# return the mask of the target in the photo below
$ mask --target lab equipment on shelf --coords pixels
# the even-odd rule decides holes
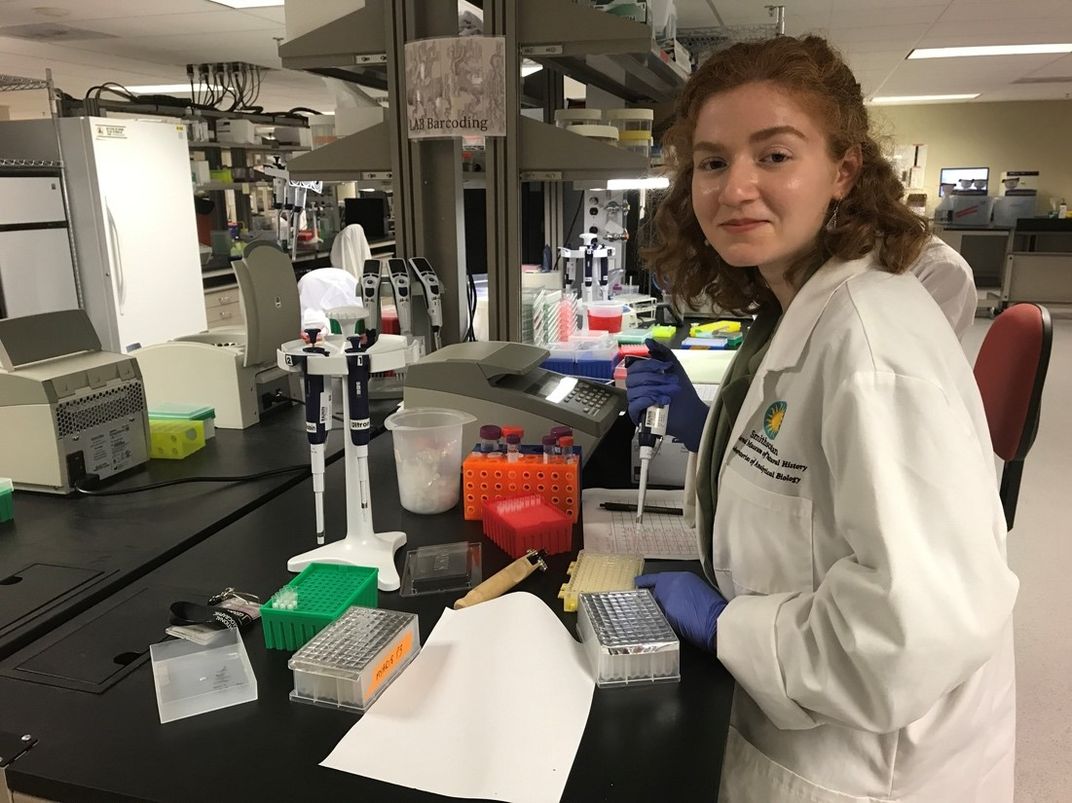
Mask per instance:
[[[293,673],[295,686],[289,697],[292,701],[362,712],[366,710],[416,657],[420,650],[418,619],[416,614],[381,609],[353,607],[315,636],[287,662]]]
[[[405,340],[398,335],[380,335],[371,343],[356,334],[346,338],[330,335],[319,342],[322,352],[306,352],[306,341],[301,339],[284,342],[277,350],[277,366],[286,371],[341,378],[347,388],[343,396],[344,428],[348,435],[344,440],[344,462],[346,478],[346,538],[295,556],[288,561],[288,569],[297,573],[313,562],[330,562],[378,568],[378,586],[383,591],[396,590],[399,586],[399,578],[392,555],[406,542],[405,532],[397,531],[377,533],[373,529],[372,500],[368,463],[369,422],[365,379],[369,373],[399,369],[405,365]]]
[[[530,550],[541,550],[551,555],[567,552],[572,548],[573,519],[570,515],[547,501],[538,493],[489,500],[483,507],[483,533],[501,549],[516,560]]]
[[[323,563],[311,563],[296,577],[270,597],[260,608],[265,646],[270,649],[296,650],[353,606],[374,608],[378,605],[377,570],[370,567]]]
[[[566,571],[570,579],[561,587],[558,596],[563,602],[564,611],[572,612],[577,610],[581,593],[593,592],[630,590],[635,588],[635,578],[644,571],[644,559],[641,555],[603,553],[583,549],[578,552],[577,559],[570,564]]]
[[[597,684],[600,688],[680,681],[680,648],[678,639],[648,589],[581,594],[578,612],[578,634],[590,661]]]
[[[142,374],[134,356],[105,352],[87,314],[80,310],[67,310],[0,320],[0,474],[10,478],[19,489],[69,494],[90,473],[103,480],[140,465],[149,460],[150,436]]]
[[[477,420],[472,415],[452,409],[407,407],[386,418],[385,425],[392,433],[400,503],[407,511],[420,514],[437,514],[452,509],[459,501],[459,474],[462,464],[463,442],[463,427]],[[502,458],[498,451],[496,437],[493,441],[492,452],[497,458]]]

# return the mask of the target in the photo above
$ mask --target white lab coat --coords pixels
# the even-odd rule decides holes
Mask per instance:
[[[909,268],[940,307],[959,339],[963,340],[964,336],[973,323],[978,300],[973,271],[962,255],[936,236],[931,236],[918,258]]]
[[[939,307],[912,276],[883,273],[867,258],[826,263],[802,288],[783,317],[735,422],[721,469],[711,544],[715,580],[730,602],[718,620],[717,654],[738,683],[722,774],[720,800],[737,803],[781,803],[863,801],[1008,803],[1012,800],[1015,702],[1011,615],[1019,583],[1006,564],[1004,519],[996,488],[991,441],[972,371]]]

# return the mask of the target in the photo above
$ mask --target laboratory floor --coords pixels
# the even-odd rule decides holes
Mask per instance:
[[[1015,525],[1008,539],[1009,562],[1021,582],[1015,613],[1015,634],[1018,706],[1016,785],[1016,803],[1051,803],[1072,799],[1072,647],[1072,595],[1069,588],[1072,575],[1072,528],[1069,524],[1069,479],[1072,472],[1072,430],[1064,413],[1072,407],[1072,314],[1055,312],[1053,348],[1043,399],[1040,430],[1025,465]],[[989,319],[978,318],[965,339],[965,348],[973,362],[990,324]]]

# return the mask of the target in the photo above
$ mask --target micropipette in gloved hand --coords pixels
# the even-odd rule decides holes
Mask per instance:
[[[312,480],[314,493],[317,544],[325,544],[324,508],[323,504],[325,461],[325,445],[332,421],[332,405],[330,379],[326,384],[324,375],[312,373],[310,369],[310,356],[304,356],[302,360],[304,375],[306,418],[306,431],[310,446]],[[327,349],[316,345],[320,331],[319,327],[304,330],[309,340],[309,345],[303,349],[306,355],[328,355]]]
[[[640,471],[636,523],[642,523],[650,461],[658,451],[666,431],[669,414],[669,405],[652,405],[647,408],[638,427],[638,434]]]

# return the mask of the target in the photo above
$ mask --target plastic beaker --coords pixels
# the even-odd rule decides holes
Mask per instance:
[[[477,419],[461,411],[438,408],[414,408],[401,410],[386,418],[385,425],[392,433],[400,502],[403,508],[411,512],[421,514],[434,514],[447,511],[457,504],[460,496],[463,427]]]
[[[622,304],[615,301],[596,301],[588,304],[587,311],[589,328],[593,330],[601,330],[614,333],[621,331],[623,314]]]

